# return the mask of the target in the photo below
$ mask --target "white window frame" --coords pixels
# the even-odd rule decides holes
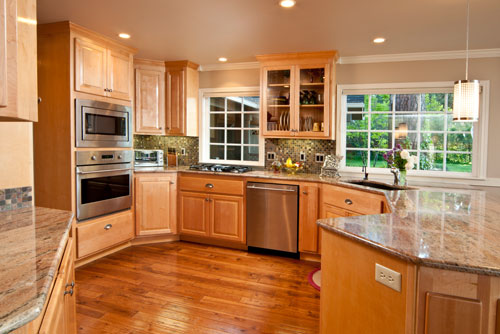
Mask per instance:
[[[395,83],[353,84],[337,85],[337,92],[337,130],[336,151],[338,155],[346,156],[346,150],[345,143],[346,137],[347,95],[386,94],[400,94],[427,93],[453,91],[454,82],[417,82],[413,83]],[[408,172],[409,177],[422,179],[431,178],[458,179],[482,180],[486,179],[488,135],[488,129],[490,90],[490,81],[481,79],[480,84],[482,89],[479,122],[474,126],[473,137],[472,166],[472,173],[414,170]],[[347,167],[344,158],[340,166],[340,171],[347,174],[361,175],[359,167]],[[368,167],[370,174],[388,177],[392,177],[388,168],[372,168]]]
[[[199,90],[199,97],[200,105],[199,110],[200,128],[199,163],[225,164],[249,166],[265,166],[265,152],[265,142],[261,132],[260,122],[262,121],[260,107],[259,105],[259,128],[253,128],[251,129],[259,131],[259,161],[243,161],[210,159],[210,132],[209,128],[210,126],[209,97],[216,97],[239,96],[260,96],[260,87],[230,87],[226,88],[208,88]],[[242,117],[242,122],[244,121]]]

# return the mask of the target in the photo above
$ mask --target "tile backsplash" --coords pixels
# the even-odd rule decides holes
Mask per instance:
[[[176,152],[180,154],[183,147],[186,155],[178,155],[178,166],[188,166],[198,162],[199,152],[198,154],[199,141],[197,137],[179,137],[165,136],[143,135],[134,135],[134,149],[162,149],[166,158],[168,148],[175,148]]]
[[[0,189],[0,212],[5,211],[28,207],[32,207],[32,187],[30,186],[28,187],[11,188],[5,189]]]
[[[266,157],[265,166],[269,169],[274,160],[267,160],[267,152],[275,152],[275,159],[284,163],[289,156],[294,161],[299,161],[301,152],[305,154],[305,171],[311,173],[320,173],[322,165],[322,163],[315,162],[315,156],[317,153],[326,155],[335,154],[335,141],[329,140],[290,139],[266,139],[265,150]]]
[[[315,163],[315,154],[320,153],[326,155],[331,154],[335,154],[335,141],[329,140],[284,139],[265,139],[265,153],[270,152],[275,152],[275,159],[284,162],[289,156],[294,161],[299,161],[301,151],[306,154],[305,169],[306,172],[315,173],[319,173],[321,169],[322,163]],[[186,151],[186,155],[179,155],[179,166],[187,166],[198,163],[199,153],[199,139],[195,137],[177,137],[146,135],[134,135],[134,149],[162,149],[166,155],[168,148],[175,148],[176,152],[180,153],[183,147]],[[266,156],[265,165],[266,168],[270,168],[273,160],[267,160]]]

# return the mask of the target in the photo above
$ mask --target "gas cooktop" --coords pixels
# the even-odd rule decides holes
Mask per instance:
[[[219,172],[240,173],[244,173],[252,170],[251,167],[243,166],[230,166],[226,165],[210,164],[197,164],[199,165],[194,164],[196,165],[192,165],[188,168],[191,170],[207,171],[214,172]]]

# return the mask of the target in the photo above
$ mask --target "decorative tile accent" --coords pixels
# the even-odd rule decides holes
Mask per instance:
[[[23,208],[32,207],[32,187],[30,186],[28,187],[11,188],[5,189],[0,189],[0,212]]]
[[[329,140],[291,139],[266,139],[265,148],[265,153],[270,152],[275,152],[276,156],[276,160],[280,161],[283,163],[290,157],[294,162],[299,161],[301,152],[306,153],[305,172],[312,173],[320,173],[322,165],[323,164],[315,162],[315,154],[319,153],[327,155],[330,154],[335,154],[335,141]],[[272,161],[266,159],[265,164],[267,168],[271,168]]]
[[[167,154],[168,148],[174,148],[178,154],[180,154],[183,147],[186,151],[185,155],[178,155],[178,166],[189,166],[198,162],[199,154],[199,141],[197,137],[178,137],[166,136],[144,135],[134,135],[134,149],[160,149],[164,151],[165,163],[167,160]]]

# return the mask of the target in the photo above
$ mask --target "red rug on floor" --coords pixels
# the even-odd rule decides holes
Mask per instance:
[[[316,289],[319,291],[320,291],[321,283],[321,270],[320,268],[316,268],[318,269],[314,269],[310,274],[309,272],[308,279],[309,283]]]

